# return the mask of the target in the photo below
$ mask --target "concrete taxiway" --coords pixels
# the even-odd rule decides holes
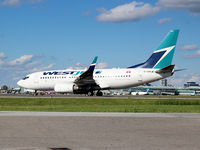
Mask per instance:
[[[120,96],[116,95],[102,96],[93,96],[93,97],[82,95],[39,95],[37,96],[25,94],[0,94],[0,98],[114,98],[129,99],[127,98],[136,99],[200,99],[200,96],[182,96],[178,95],[180,96],[166,95],[135,95],[137,96],[129,95]]]
[[[134,150],[160,150],[158,149],[166,150],[170,149],[177,150],[186,150],[190,149],[195,150],[200,150],[200,114],[173,114],[155,113],[90,113],[44,112],[0,112],[0,149],[11,150],[45,150],[59,148],[63,148],[63,150]]]

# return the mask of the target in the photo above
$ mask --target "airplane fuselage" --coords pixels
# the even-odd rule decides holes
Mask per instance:
[[[152,82],[171,76],[172,74],[171,72],[167,73],[157,73],[155,72],[159,69],[148,69],[138,68],[134,69],[130,68],[126,69],[98,69],[94,70],[93,77],[98,86],[96,90],[105,89],[116,89],[127,88],[135,86],[141,85]],[[58,85],[68,85],[72,87],[73,87],[74,83],[74,81],[86,70],[55,70],[51,71],[46,71],[33,73],[27,76],[28,78],[24,80],[19,80],[18,84],[25,88],[29,89],[40,90],[55,90],[55,86]],[[69,90],[69,92],[73,92],[71,91]]]

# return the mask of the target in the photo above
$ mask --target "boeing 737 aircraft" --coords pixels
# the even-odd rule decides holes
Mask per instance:
[[[97,60],[97,57],[95,57],[92,63],[87,70],[59,70],[45,71],[33,73],[28,75],[16,83],[20,86],[27,89],[31,89],[36,91],[39,90],[53,90],[56,92],[65,93],[72,92],[75,94],[87,94],[90,96],[92,96],[96,90],[97,91],[96,96],[102,96],[101,90],[115,89],[119,89],[132,87],[149,83],[163,79],[172,76],[174,72],[175,65],[172,65],[172,61],[174,53],[179,32],[179,30],[171,30],[167,35],[158,47],[149,58],[143,63],[132,66],[126,68],[114,69],[95,69],[96,64]]]

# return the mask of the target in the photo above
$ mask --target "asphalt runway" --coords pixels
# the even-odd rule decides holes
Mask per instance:
[[[7,150],[49,150],[47,149],[59,150],[55,148],[62,148],[62,150],[170,150],[200,150],[200,114],[161,113],[77,113],[69,112],[71,113],[63,112],[0,112],[0,149]]]

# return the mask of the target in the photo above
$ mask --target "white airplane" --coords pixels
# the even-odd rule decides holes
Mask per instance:
[[[149,89],[147,89],[147,90],[143,92],[144,91],[137,91],[139,92],[135,91],[137,92],[131,92],[131,95],[149,95]]]
[[[179,30],[171,30],[164,39],[159,46],[153,53],[148,60],[143,63],[126,68],[116,69],[95,69],[96,64],[97,60],[97,55],[94,59],[92,63],[87,70],[59,70],[45,71],[33,73],[28,75],[24,78],[17,82],[18,86],[25,88],[35,90],[35,92],[38,90],[54,90],[55,92],[66,93],[83,94],[87,94],[90,96],[92,96],[96,90],[97,91],[96,96],[102,96],[101,90],[115,89],[119,89],[132,87],[137,86],[156,81],[172,76],[174,72],[174,65],[172,65],[172,61],[174,53],[179,32]]]

